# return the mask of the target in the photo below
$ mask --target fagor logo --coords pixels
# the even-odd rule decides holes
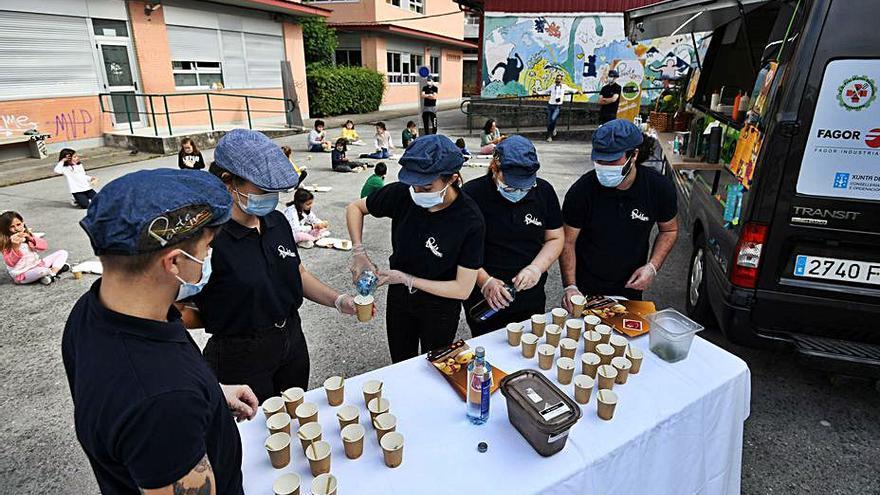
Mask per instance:
[[[880,128],[875,128],[868,131],[866,137],[865,142],[869,147],[874,148],[880,148]]]

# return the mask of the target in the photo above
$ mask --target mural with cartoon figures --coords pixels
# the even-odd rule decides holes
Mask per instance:
[[[562,73],[565,84],[589,92],[597,92],[606,83],[608,70],[617,69],[620,74],[618,82],[621,86],[637,84],[643,88],[660,87],[663,80],[682,78],[697,61],[690,34],[644,41],[633,46],[625,37],[622,14],[538,14],[534,15],[490,13],[485,16],[482,97],[523,96],[536,93],[552,84],[556,75]],[[598,94],[575,95],[575,101],[598,101]],[[642,102],[648,104],[659,91],[642,91]],[[697,35],[698,46],[709,33]]]

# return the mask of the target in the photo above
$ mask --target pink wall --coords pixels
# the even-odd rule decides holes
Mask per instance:
[[[0,138],[6,137],[7,133],[12,137],[21,136],[24,131],[35,129],[52,135],[47,141],[51,144],[100,137],[106,129],[111,128],[109,114],[101,114],[97,96],[83,96],[79,97],[50,98],[30,100],[0,101]]]
[[[303,119],[308,118],[309,110],[309,106],[307,89],[305,59],[302,25],[284,22],[283,29],[286,59],[290,62],[292,75],[294,80],[294,88],[299,101],[299,107],[302,113]]]

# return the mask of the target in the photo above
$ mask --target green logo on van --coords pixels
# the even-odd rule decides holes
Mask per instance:
[[[837,99],[840,105],[848,111],[860,111],[869,107],[875,99],[877,90],[875,82],[866,76],[861,75],[857,75],[844,80],[838,89]]]

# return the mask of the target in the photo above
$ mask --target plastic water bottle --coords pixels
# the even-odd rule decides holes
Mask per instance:
[[[466,411],[468,418],[472,424],[479,425],[486,423],[489,417],[490,398],[492,379],[492,367],[485,359],[485,349],[482,347],[477,347],[475,351],[475,357],[468,366],[467,381],[468,385],[466,407]]]
[[[375,290],[378,284],[378,277],[370,270],[364,270],[360,275],[356,283],[356,291],[363,296],[371,295]]]
[[[473,306],[469,311],[470,317],[477,321],[484,321],[492,317],[499,311],[503,310],[504,308],[497,310],[493,309],[487,300],[485,299]],[[514,300],[516,296],[516,290],[512,284],[505,284],[506,289]]]

